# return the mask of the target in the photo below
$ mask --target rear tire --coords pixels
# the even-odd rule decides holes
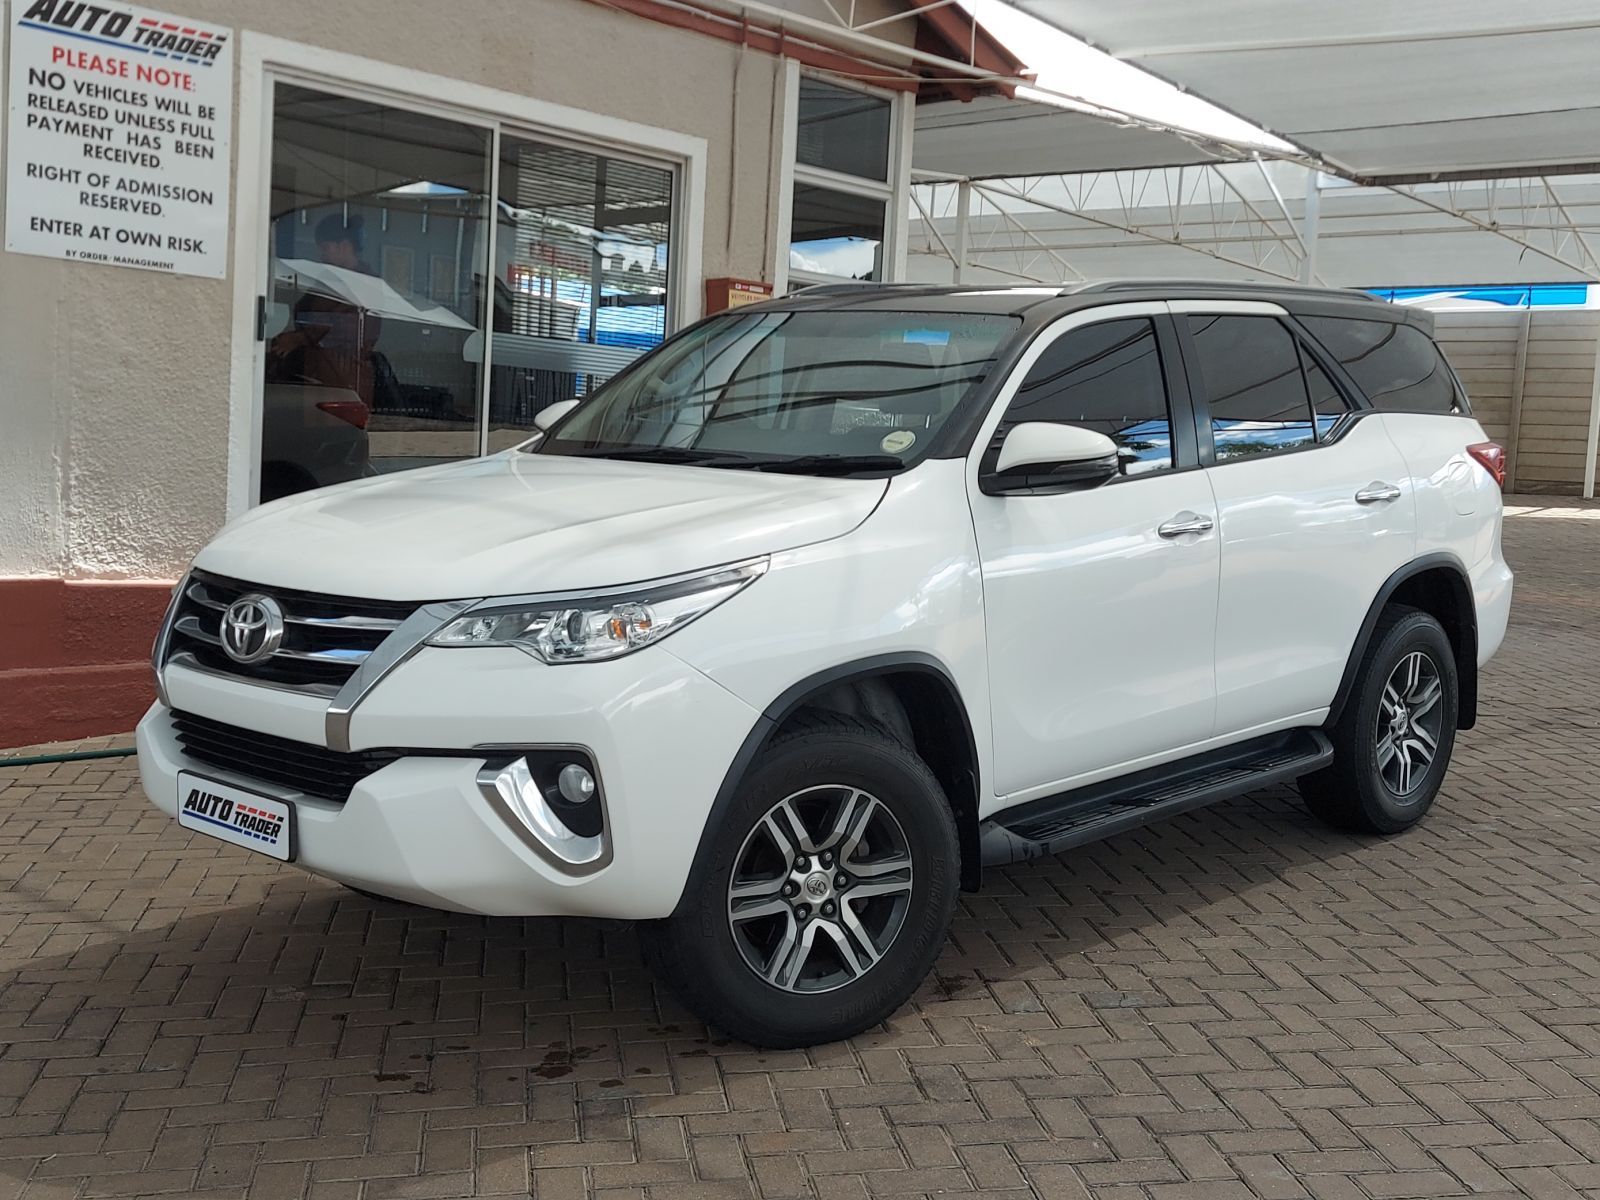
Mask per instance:
[[[774,739],[748,771],[729,810],[703,835],[707,840],[673,916],[641,928],[641,939],[652,968],[697,1016],[743,1040],[767,1047],[802,1047],[847,1038],[882,1022],[904,1003],[928,973],[946,940],[959,890],[960,847],[952,812],[938,781],[924,762],[883,728],[857,718],[822,713]]]
[[[1380,616],[1340,720],[1328,731],[1336,753],[1331,765],[1298,781],[1307,809],[1331,826],[1343,830],[1387,835],[1400,832],[1417,823],[1431,807],[1447,772],[1455,740],[1458,705],[1458,682],[1453,647],[1436,618],[1410,607],[1390,606]]]

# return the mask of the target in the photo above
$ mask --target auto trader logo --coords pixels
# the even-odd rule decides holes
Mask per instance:
[[[213,65],[227,39],[226,34],[144,16],[136,19],[132,11],[78,0],[34,0],[18,21],[21,25],[67,34],[82,39],[205,66]]]

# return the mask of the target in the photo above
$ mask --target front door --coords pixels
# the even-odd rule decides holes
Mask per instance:
[[[990,434],[1027,420],[1079,424],[1109,435],[1120,446],[1122,477],[1094,488],[1051,495],[990,496],[978,490],[978,452],[969,470],[969,488],[983,573],[992,703],[996,791],[1017,803],[1093,773],[1140,762],[1205,740],[1212,732],[1214,700],[1213,662],[1219,555],[1212,494],[1197,454],[1173,330],[1162,304],[1129,304],[1074,314],[1047,331],[1023,358],[985,430]]]

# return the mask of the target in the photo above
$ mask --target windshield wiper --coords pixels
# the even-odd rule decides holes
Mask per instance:
[[[892,454],[812,454],[786,458],[765,459],[749,462],[749,470],[823,475],[898,470],[905,465],[902,459]]]
[[[646,446],[582,451],[575,453],[573,457],[590,457],[629,461],[638,461],[693,465],[750,465],[750,458],[746,455],[734,452],[695,449],[686,447]]]

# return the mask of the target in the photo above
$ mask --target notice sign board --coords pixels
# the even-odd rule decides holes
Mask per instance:
[[[232,39],[230,30],[138,7],[74,0],[11,0],[5,246],[12,252],[218,278],[226,274],[232,97]]]

